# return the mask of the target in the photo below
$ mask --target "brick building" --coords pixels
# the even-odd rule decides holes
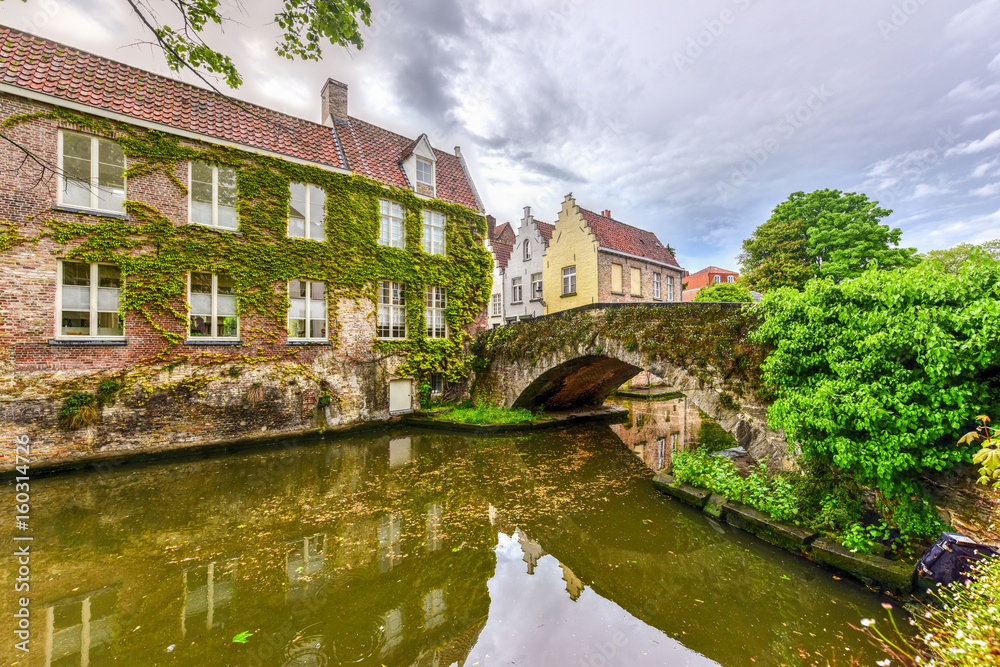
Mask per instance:
[[[684,280],[685,286],[682,296],[682,301],[692,301],[701,289],[711,285],[725,283],[733,283],[740,278],[738,272],[729,270],[714,266],[710,266],[694,273],[685,274]]]
[[[490,292],[483,208],[459,148],[452,153],[434,148],[425,134],[413,140],[348,115],[348,87],[330,78],[318,99],[322,123],[299,119],[5,27],[0,27],[0,122],[7,140],[0,148],[0,430],[30,433],[40,460],[109,455],[125,449],[155,449],[314,430],[387,416],[417,405],[416,379],[439,390],[458,373],[447,359],[458,359],[466,332],[474,327]],[[98,408],[84,428],[66,429],[67,395]],[[441,359],[441,367],[414,366],[408,355],[414,350]]]
[[[652,232],[639,229],[613,219],[608,209],[599,214],[578,206],[571,195],[567,195],[557,219],[544,258],[543,282],[545,286],[545,313],[552,313],[593,303],[622,303],[671,301],[680,301],[681,279],[684,272],[673,256]]]

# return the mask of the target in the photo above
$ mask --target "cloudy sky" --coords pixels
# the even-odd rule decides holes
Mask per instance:
[[[792,192],[829,188],[864,192],[895,212],[885,222],[903,229],[903,243],[923,251],[1000,236],[1000,0],[695,0],[598,2],[594,0],[372,0],[373,21],[362,52],[331,46],[321,62],[287,62],[273,52],[279,29],[270,19],[278,2],[222,0],[235,20],[210,36],[210,44],[232,56],[246,81],[234,96],[319,121],[319,90],[329,76],[350,84],[350,113],[411,137],[425,131],[437,148],[462,147],[489,212],[515,224],[528,204],[538,219],[553,221],[564,196],[571,191],[580,205],[595,210],[610,209],[616,219],[651,230],[678,250],[679,262],[692,272],[710,264],[734,268],[741,243]],[[146,38],[123,0],[2,0],[0,22],[150,70],[168,73],[161,55],[136,43]]]

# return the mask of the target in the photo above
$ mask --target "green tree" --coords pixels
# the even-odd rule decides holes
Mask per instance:
[[[837,282],[856,277],[875,265],[885,269],[912,267],[919,261],[914,258],[915,248],[897,248],[902,231],[880,224],[880,220],[891,214],[891,210],[880,208],[863,194],[826,189],[810,193],[796,192],[774,209],[769,220],[758,228],[743,244],[743,252],[739,258],[745,278],[758,289],[765,291],[787,285],[801,290],[812,277],[828,277]]]
[[[220,0],[172,0],[155,6],[143,0],[125,0],[133,13],[164,53],[169,67],[175,71],[188,69],[198,74],[205,82],[214,87],[201,73],[206,72],[223,76],[230,87],[237,88],[242,84],[242,78],[230,57],[208,45],[202,38],[203,29],[210,23],[224,25],[235,21],[226,12],[239,8],[238,4],[224,3]],[[320,60],[324,44],[363,47],[359,21],[370,26],[371,12],[368,0],[281,0],[280,9],[274,14],[274,22],[284,31],[274,50],[287,59]]]
[[[693,301],[700,302],[753,302],[753,299],[748,288],[744,285],[739,283],[721,283],[708,286],[699,290]]]
[[[957,276],[969,261],[989,261],[996,262],[1000,261],[1000,238],[980,244],[963,243],[948,249],[930,251],[918,257],[924,262],[940,270]]]
[[[910,499],[921,498],[923,474],[970,460],[978,447],[954,445],[959,435],[968,431],[971,415],[996,414],[1000,405],[1000,264],[974,264],[955,277],[922,266],[907,270],[871,270],[850,281],[813,280],[800,292],[787,288],[767,294],[759,306],[763,319],[754,339],[774,347],[763,366],[766,380],[777,388],[777,397],[769,411],[769,426],[783,429],[789,441],[796,444],[810,463],[841,472],[877,492],[881,511],[892,521],[929,532],[937,523],[928,512],[914,519]]]

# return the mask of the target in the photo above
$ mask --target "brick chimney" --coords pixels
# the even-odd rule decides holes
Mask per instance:
[[[496,218],[490,214],[486,216],[488,227],[488,240],[492,242],[495,238]]]
[[[348,117],[348,85],[331,78],[328,79],[321,92],[321,121],[324,125],[333,126],[333,119],[341,119],[346,120]]]
[[[602,216],[604,217],[611,218],[611,211],[608,209],[604,209],[606,210],[602,211]]]

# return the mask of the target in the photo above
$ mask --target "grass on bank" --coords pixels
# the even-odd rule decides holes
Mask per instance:
[[[541,413],[535,414],[525,408],[506,409],[501,407],[487,406],[476,406],[472,407],[458,407],[430,415],[433,419],[479,425],[512,424],[535,420],[541,418]]]

